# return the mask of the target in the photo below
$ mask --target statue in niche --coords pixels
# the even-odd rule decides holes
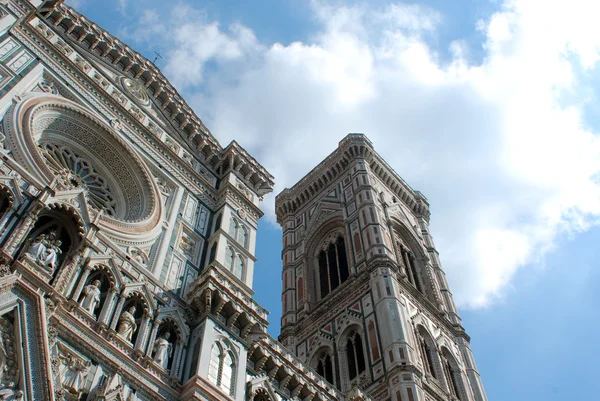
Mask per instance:
[[[158,338],[155,342],[154,347],[155,348],[154,361],[161,365],[165,369],[167,369],[169,359],[172,355],[172,344],[168,341],[170,337],[170,332],[166,332],[163,336]]]
[[[136,310],[136,306],[131,306],[128,311],[123,312],[119,320],[119,326],[117,330],[118,334],[127,341],[131,341],[133,334],[137,328],[137,323],[136,325],[134,314]]]
[[[87,377],[91,363],[71,356],[68,356],[63,359],[68,368],[64,376],[62,386],[69,392],[73,394],[77,394],[81,391]]]
[[[62,243],[56,236],[56,232],[52,231],[47,234],[44,233],[39,235],[35,238],[28,251],[28,253],[32,256],[36,263],[40,264],[53,270],[58,266],[58,258],[62,251],[60,247]]]
[[[36,237],[30,247],[28,253],[33,257],[36,262],[41,263],[43,260],[48,246],[55,240],[56,235],[53,231],[48,234],[41,234]]]
[[[55,240],[46,250],[45,256],[43,262],[45,266],[50,268],[54,271],[58,264],[58,257],[62,252],[60,247],[63,243],[59,240]]]
[[[92,283],[85,286],[82,292],[82,296],[80,298],[79,305],[93,315],[95,310],[97,306],[100,301],[101,289],[100,291],[101,281],[99,280],[94,280]]]

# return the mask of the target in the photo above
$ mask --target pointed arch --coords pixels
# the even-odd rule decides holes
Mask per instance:
[[[416,332],[417,345],[421,357],[424,373],[429,375],[436,379],[440,380],[441,376],[441,369],[438,351],[436,344],[432,337],[424,326],[418,324]]]
[[[229,342],[223,339],[219,339],[212,345],[209,364],[208,377],[210,381],[229,395],[234,396],[235,392],[237,371],[238,364],[236,354],[230,345]]]
[[[331,346],[324,345],[318,348],[313,354],[308,365],[328,382],[334,386],[338,386],[337,380],[338,374],[334,356],[335,354]]]
[[[463,379],[463,375],[459,365],[456,359],[449,349],[442,345],[441,350],[441,362],[447,389],[449,394],[460,401],[468,400],[466,390]]]

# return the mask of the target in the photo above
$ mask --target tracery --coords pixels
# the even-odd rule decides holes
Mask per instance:
[[[340,235],[332,242],[331,242],[319,251],[317,258],[318,270],[320,286],[320,297],[323,298],[348,279],[349,273],[344,238]]]
[[[111,216],[117,215],[117,203],[114,195],[112,194],[107,181],[94,167],[88,160],[78,155],[73,151],[64,146],[59,146],[49,143],[45,143],[40,145],[44,155],[53,170],[59,175],[66,171],[70,172],[69,182],[74,188],[82,187],[87,190],[90,202],[92,206],[99,210],[103,210]]]

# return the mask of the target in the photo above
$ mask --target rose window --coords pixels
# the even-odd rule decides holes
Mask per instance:
[[[66,171],[70,172],[69,183],[73,188],[84,187],[87,191],[89,200],[92,206],[99,210],[103,210],[109,215],[114,217],[117,213],[117,203],[113,194],[112,194],[106,179],[98,172],[94,168],[89,161],[79,156],[71,150],[63,146],[58,146],[48,143],[41,146],[44,156],[48,161],[52,169],[59,175]]]
[[[136,138],[115,131],[91,111],[58,96],[33,93],[11,106],[3,125],[7,144],[13,158],[25,168],[37,182],[55,186],[55,195],[65,200],[64,195],[57,195],[62,191],[83,190],[90,208],[104,211],[96,223],[105,235],[118,242],[130,246],[146,246],[154,241],[162,231],[161,221],[162,207],[157,187],[141,155],[135,149]]]

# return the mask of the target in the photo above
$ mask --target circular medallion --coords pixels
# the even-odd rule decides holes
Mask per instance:
[[[121,77],[121,84],[127,93],[128,93],[140,103],[144,105],[149,105],[149,98],[145,87],[135,80],[125,77]]]

